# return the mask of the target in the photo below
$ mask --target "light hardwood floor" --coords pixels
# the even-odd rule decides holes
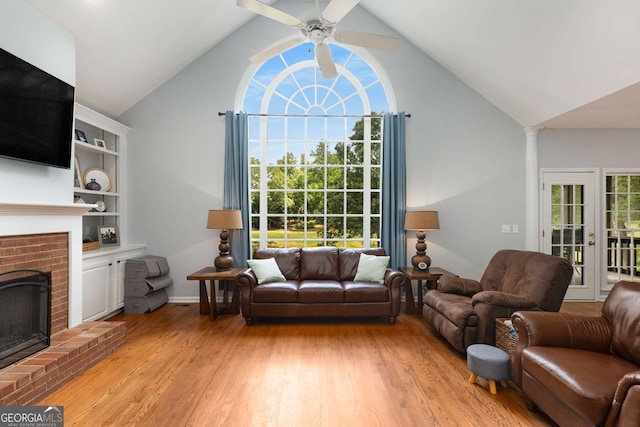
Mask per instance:
[[[465,359],[439,338],[420,316],[402,314],[392,327],[382,320],[268,320],[247,328],[241,316],[223,316],[212,322],[198,313],[198,304],[167,304],[154,312],[141,315],[121,314],[110,319],[127,322],[126,343],[113,354],[38,404],[45,405],[64,405],[66,426],[379,426],[551,426],[545,415],[528,411],[515,388],[500,388],[496,396],[480,385],[469,384]],[[601,303],[568,303],[561,310],[589,314],[599,314]]]

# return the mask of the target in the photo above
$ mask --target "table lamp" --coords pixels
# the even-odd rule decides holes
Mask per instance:
[[[439,229],[439,220],[437,211],[407,211],[405,219],[405,230],[418,230],[417,232],[416,255],[413,256],[411,261],[414,269],[424,271],[428,270],[431,263],[431,258],[426,253],[427,245],[425,242],[426,235],[425,230],[430,230]]]
[[[231,269],[234,263],[233,257],[229,254],[230,246],[228,242],[230,229],[243,229],[242,219],[240,210],[208,210],[207,229],[221,229],[220,235],[219,254],[214,261],[214,265],[217,271],[223,271]]]

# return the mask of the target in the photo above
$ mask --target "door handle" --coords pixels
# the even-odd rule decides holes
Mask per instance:
[[[595,242],[594,241],[590,241],[589,240],[588,245],[591,246],[595,245]]]

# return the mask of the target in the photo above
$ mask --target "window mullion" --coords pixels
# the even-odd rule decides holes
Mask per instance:
[[[260,247],[267,247],[268,231],[268,218],[266,213],[268,213],[268,173],[267,168],[268,160],[267,118],[260,118],[260,133],[259,137],[260,145],[260,201],[259,240]]]
[[[370,242],[371,230],[370,226],[371,222],[371,118],[364,118],[364,129],[363,142],[364,146],[363,163],[363,215],[362,219],[363,223],[363,241],[365,247],[370,247]]]

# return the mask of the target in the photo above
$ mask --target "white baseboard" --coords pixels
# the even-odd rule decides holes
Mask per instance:
[[[170,297],[169,299],[169,303],[198,303],[199,305],[199,297]]]

